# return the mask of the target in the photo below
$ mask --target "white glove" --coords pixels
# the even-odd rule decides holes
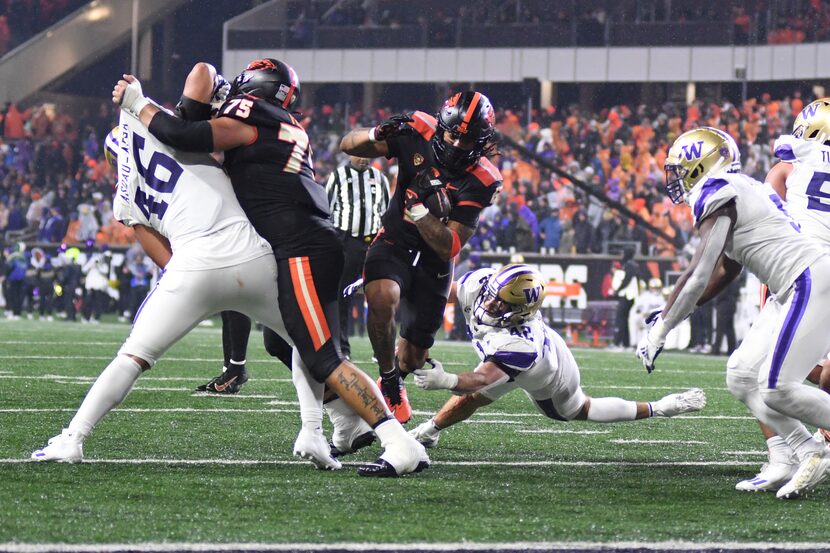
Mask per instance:
[[[637,348],[636,357],[641,360],[648,373],[651,373],[654,369],[655,360],[662,350],[666,340],[666,335],[669,331],[665,327],[662,317],[658,316],[653,318],[651,326],[646,334],[639,343]]]
[[[442,365],[439,361],[427,358],[427,361],[433,368],[422,368],[414,371],[416,387],[428,390],[446,389],[450,390],[454,388],[458,385],[459,377],[455,374],[445,372]]]
[[[150,103],[148,99],[143,94],[141,83],[136,77],[132,80],[125,89],[121,102],[121,107],[129,113],[138,118],[141,111],[144,107]]]
[[[216,115],[226,100],[230,89],[230,83],[222,75],[217,72],[214,78],[212,94],[210,99],[211,111],[211,116]]]
[[[364,281],[362,276],[355,281],[344,288],[343,293],[343,298],[348,298],[362,289],[364,285]]]

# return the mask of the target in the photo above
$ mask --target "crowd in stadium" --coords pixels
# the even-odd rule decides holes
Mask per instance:
[[[1,0],[0,5],[0,55],[4,54],[25,41],[35,34],[45,29],[87,2],[80,0]]]
[[[746,173],[762,179],[772,163],[771,141],[789,128],[804,102],[797,92],[792,98],[772,99],[767,94],[740,105],[697,102],[687,107],[669,103],[659,107],[619,105],[592,112],[575,106],[534,111],[530,126],[523,125],[527,115],[520,111],[500,110],[496,116],[500,131],[611,199],[620,202],[669,235],[687,238],[693,229],[687,208],[673,206],[662,191],[664,158],[669,144],[683,131],[705,124],[726,129],[740,144]],[[10,104],[0,116],[1,143],[0,148],[0,232],[22,231],[40,243],[80,243],[92,238],[99,244],[120,245],[131,243],[131,233],[111,219],[112,175],[101,153],[101,139],[114,123],[114,111],[104,103],[97,112],[84,111],[77,118],[46,103],[22,111]],[[653,236],[572,186],[568,178],[551,173],[514,149],[502,146],[497,163],[504,177],[504,191],[496,204],[483,212],[481,224],[470,245],[477,250],[495,249],[568,253],[601,253],[609,241],[640,241],[642,254],[676,255],[673,245]],[[309,110],[304,121],[312,137],[318,179],[323,182],[342,159],[337,149],[344,121],[336,106],[321,105]],[[375,114],[350,113],[349,125],[368,125],[391,114],[381,108]],[[394,166],[382,168],[394,174]]]

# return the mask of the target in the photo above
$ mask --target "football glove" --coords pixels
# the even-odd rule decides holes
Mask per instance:
[[[138,118],[141,111],[144,107],[150,103],[143,93],[140,81],[136,78],[131,76],[125,76],[124,79],[129,84],[125,87],[120,104],[123,109],[134,116]]]
[[[459,377],[455,374],[445,372],[441,363],[434,359],[427,358],[427,362],[432,368],[422,368],[414,371],[416,386],[425,390],[452,389],[458,385]]]
[[[376,142],[384,141],[389,138],[395,136],[409,132],[412,129],[406,124],[414,120],[409,116],[404,114],[399,114],[390,118],[373,128],[369,138]]]
[[[427,168],[416,175],[405,191],[404,196],[404,212],[407,219],[412,222],[416,222],[430,213],[428,208],[424,204],[425,199],[435,193],[443,193],[446,197],[446,191],[444,188],[444,183],[437,177],[437,171],[433,168]],[[449,202],[449,197],[445,198],[447,205]]]
[[[658,314],[652,318],[651,314],[647,320],[651,319],[650,323],[651,325],[648,331],[638,344],[636,355],[642,362],[645,369],[650,373],[654,370],[655,360],[661,352],[665,343],[667,331],[663,319]]]
[[[343,297],[347,298],[353,295],[362,289],[364,285],[364,279],[361,277],[355,281],[345,287],[343,291]]]
[[[209,102],[211,107],[211,116],[215,116],[226,100],[230,89],[230,83],[222,75],[217,72],[214,78],[211,97]]]

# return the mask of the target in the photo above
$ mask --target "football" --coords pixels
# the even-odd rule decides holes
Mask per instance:
[[[445,188],[438,188],[435,192],[431,194],[423,201],[424,205],[432,215],[440,219],[447,218],[452,208],[452,205],[448,194]]]

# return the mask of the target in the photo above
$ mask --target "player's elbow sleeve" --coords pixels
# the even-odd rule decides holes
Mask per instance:
[[[165,144],[182,151],[191,152],[200,152],[209,153],[213,151],[213,133],[209,121],[188,122],[160,110],[152,119],[148,128],[151,134]]]

